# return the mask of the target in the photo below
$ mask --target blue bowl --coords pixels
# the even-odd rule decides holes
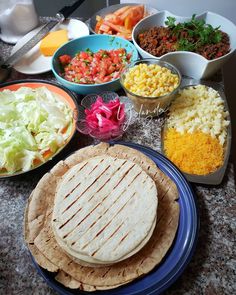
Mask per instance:
[[[129,41],[119,37],[115,37],[110,35],[90,35],[75,39],[66,43],[57,50],[54,55],[52,59],[52,69],[53,73],[58,81],[64,86],[70,90],[82,95],[93,93],[100,93],[104,91],[115,91],[122,87],[121,86],[118,78],[109,82],[101,84],[80,84],[68,81],[61,76],[62,70],[59,60],[59,56],[67,54],[73,57],[80,51],[84,51],[89,48],[92,52],[96,52],[101,49],[105,50],[109,50],[121,48],[125,48],[127,52],[132,54],[131,61],[132,62],[138,59],[138,53],[134,45]]]

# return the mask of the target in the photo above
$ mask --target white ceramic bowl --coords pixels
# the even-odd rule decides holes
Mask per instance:
[[[177,16],[167,11],[161,11],[142,20],[136,25],[133,31],[132,35],[132,39],[134,44],[142,57],[143,58],[156,58],[168,62],[172,64],[180,70],[181,74],[197,79],[204,79],[209,77],[219,70],[228,59],[232,55],[236,48],[236,26],[232,22],[225,18],[217,14],[210,12],[205,12],[199,15],[196,15],[196,19],[204,19],[206,23],[216,27],[220,26],[220,30],[221,30],[228,34],[230,39],[230,52],[223,56],[212,60],[208,60],[199,54],[193,52],[185,51],[178,51],[165,54],[160,57],[156,57],[149,53],[145,51],[137,44],[136,40],[139,33],[144,31],[155,26],[165,26],[165,22],[168,16],[175,17],[177,22],[183,22],[187,21],[191,19],[191,17],[185,17]]]

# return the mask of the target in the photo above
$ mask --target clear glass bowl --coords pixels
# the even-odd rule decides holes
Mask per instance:
[[[140,116],[157,116],[166,111],[171,102],[175,97],[180,87],[182,78],[180,73],[178,69],[169,63],[153,58],[138,60],[126,67],[120,78],[120,82],[126,94],[131,100],[133,103],[135,111],[139,113]],[[127,74],[131,68],[139,64],[144,64],[142,63],[149,64],[156,64],[162,67],[168,68],[172,73],[178,75],[179,83],[177,87],[171,92],[165,95],[156,97],[147,97],[138,95],[133,93],[124,86],[124,82]]]
[[[114,92],[106,91],[108,92],[103,92],[99,94],[90,94],[84,97],[81,102],[81,105],[78,106],[78,113],[77,130],[82,133],[90,136],[101,141],[116,140],[120,139],[123,135],[128,126],[133,123],[134,116],[131,119],[131,112],[133,107],[128,98],[124,96],[120,97]],[[102,97],[103,102],[107,103],[117,98],[119,98],[120,102],[124,104],[125,118],[124,122],[120,124],[118,129],[112,130],[108,132],[104,132],[100,129],[93,129],[87,124],[85,110],[87,109],[91,109],[92,104],[96,102],[98,97]]]

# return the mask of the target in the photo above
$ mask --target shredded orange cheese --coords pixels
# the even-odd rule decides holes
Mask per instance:
[[[200,131],[198,131],[191,133],[186,132],[182,134],[178,132],[173,128],[169,128],[165,133],[164,140],[164,150],[166,155],[178,168],[184,172],[191,174],[201,175],[205,175],[213,172],[223,164],[223,154],[224,156],[223,148],[218,139],[211,136]]]

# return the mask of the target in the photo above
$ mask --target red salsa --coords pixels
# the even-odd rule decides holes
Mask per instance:
[[[88,49],[80,52],[74,57],[67,55],[63,55],[58,58],[62,66],[64,71],[62,74],[63,78],[69,81],[81,84],[99,84],[111,81],[120,77],[121,72],[122,72],[127,64],[130,63],[131,54],[126,52],[127,51],[123,48],[112,50],[100,50],[94,53]]]

